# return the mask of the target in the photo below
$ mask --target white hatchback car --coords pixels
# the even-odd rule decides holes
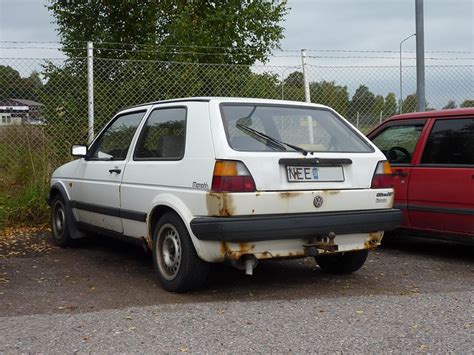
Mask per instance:
[[[178,292],[198,288],[205,281],[209,263],[226,261],[250,274],[260,259],[314,257],[321,268],[330,273],[349,273],[358,270],[365,262],[368,250],[380,244],[384,231],[396,228],[401,222],[401,212],[393,208],[392,173],[386,158],[371,142],[331,108],[310,103],[244,98],[189,98],[144,104],[121,111],[108,123],[89,147],[76,145],[72,149],[72,155],[80,158],[62,166],[53,173],[48,201],[52,209],[52,228],[55,241],[63,246],[91,231],[134,239],[145,243],[152,252],[155,266],[164,289]]]

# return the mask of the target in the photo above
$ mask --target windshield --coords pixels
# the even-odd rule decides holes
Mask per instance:
[[[221,111],[229,145],[235,150],[242,151],[296,151],[291,145],[312,152],[372,152],[371,147],[337,116],[329,110],[325,109],[292,106],[253,104],[244,105],[240,104],[221,104]],[[254,132],[259,132],[285,144],[278,145],[268,139],[263,139]]]

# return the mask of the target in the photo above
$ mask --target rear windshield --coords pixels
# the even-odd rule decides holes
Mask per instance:
[[[326,109],[278,105],[250,104],[246,105],[238,104],[221,104],[221,111],[228,141],[232,149],[239,151],[295,151],[287,146],[271,144],[267,139],[257,133],[262,133],[275,139],[304,149],[308,151],[321,152],[371,152],[372,148],[335,114]]]

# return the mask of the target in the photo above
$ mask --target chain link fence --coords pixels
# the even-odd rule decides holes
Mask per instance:
[[[24,184],[45,185],[53,169],[71,159],[70,148],[73,143],[86,143],[88,136],[88,99],[87,56],[75,58],[0,58],[0,183],[2,191],[12,191]],[[305,101],[305,82],[300,58],[294,58],[295,65],[238,65],[183,63],[146,60],[132,60],[93,58],[94,116],[94,129],[96,134],[116,112],[122,108],[146,102],[182,97],[201,96],[220,96],[251,97]],[[329,65],[313,57],[305,66],[305,74],[309,85],[311,102],[327,105],[335,109],[365,133],[387,118],[399,112],[411,112],[416,110],[416,67],[408,65],[403,67],[403,86],[400,88],[400,67],[396,65],[355,65],[353,60],[344,65]],[[474,67],[471,60],[468,64],[426,65],[427,107],[431,109],[440,109],[444,107],[472,106],[474,97]]]

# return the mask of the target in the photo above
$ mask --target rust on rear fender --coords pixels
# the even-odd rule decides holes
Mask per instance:
[[[240,259],[241,256],[247,254],[253,254],[254,248],[255,250],[255,245],[250,243],[240,242],[242,243],[234,243],[239,245],[237,249],[231,249],[228,242],[221,242],[220,245],[220,251],[222,255],[223,255],[225,259],[236,260]]]
[[[235,214],[235,207],[233,201],[232,196],[225,192],[209,192],[206,196],[206,204],[209,217],[210,216],[231,216]]]
[[[286,253],[273,253],[269,251],[256,251],[256,247],[255,244],[242,242],[238,243],[234,243],[220,242],[220,251],[226,260],[239,260],[242,256],[251,254],[255,256],[258,260],[267,259],[281,259],[302,258],[306,256],[303,250],[301,252],[295,251],[290,252]]]
[[[383,232],[370,232],[369,235],[368,239],[364,242],[364,245],[366,249],[372,249],[378,247],[381,243],[383,236]]]

